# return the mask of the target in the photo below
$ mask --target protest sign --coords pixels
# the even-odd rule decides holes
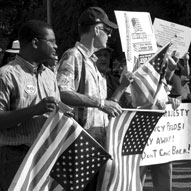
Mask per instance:
[[[119,11],[115,11],[115,14],[119,29],[120,37],[122,46],[122,50],[124,51],[126,58],[127,63],[127,67],[129,71],[133,71],[134,65],[139,57],[140,60],[142,64],[143,63],[154,54],[157,50],[156,39],[155,41],[154,31],[149,13],[145,12],[135,12]]]
[[[172,161],[183,160],[191,160],[191,125],[190,127],[191,121],[191,103],[183,103],[175,110],[172,109],[171,105],[167,105],[166,113],[163,115],[156,125],[154,130],[149,139],[142,155],[142,159],[140,164],[141,166],[148,165],[164,163]]]
[[[170,53],[171,52],[175,50],[177,51],[177,56],[182,57],[188,50],[190,45],[191,39],[191,28],[181,25],[161,19],[155,18],[153,26],[154,27],[155,35],[157,43],[159,46],[163,46],[170,41],[173,41],[173,43],[170,49]]]

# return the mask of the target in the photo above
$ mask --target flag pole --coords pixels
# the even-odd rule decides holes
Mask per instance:
[[[134,108],[122,108],[122,111],[126,111],[139,112],[153,112],[164,113],[167,111],[163,110],[159,110],[155,109],[155,110],[148,109],[144,109],[140,108],[141,109],[137,108],[133,109]]]
[[[52,25],[52,20],[51,19],[52,13],[51,0],[47,0],[47,23],[51,25]]]
[[[154,101],[152,107],[154,107],[156,103],[157,99],[156,99],[159,92],[162,86],[162,81],[165,77],[166,73],[166,71],[163,77],[160,81],[156,92],[154,97]],[[161,49],[167,48],[165,47],[168,46],[168,48],[171,46],[174,39],[175,38],[178,36],[174,35],[176,36]],[[165,64],[167,56],[165,54],[163,61],[161,69],[162,71],[162,69]]]

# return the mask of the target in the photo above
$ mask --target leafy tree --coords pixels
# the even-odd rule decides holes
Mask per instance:
[[[191,26],[191,1],[189,0],[125,0],[69,0],[51,0],[52,4],[52,25],[56,34],[58,46],[58,53],[61,57],[62,52],[63,52],[70,47],[72,47],[79,38],[77,28],[77,21],[79,16],[83,10],[90,6],[100,6],[105,10],[109,17],[112,21],[117,22],[114,14],[114,10],[135,11],[140,11],[149,12],[153,21],[154,21],[154,18],[159,18],[180,24],[185,25],[189,27]],[[36,19],[47,20],[46,0],[0,0],[0,21],[6,18],[6,22],[8,22],[10,27],[9,31],[8,36],[1,36],[11,39],[17,38],[17,32],[22,23],[29,19]],[[112,39],[109,39],[109,45],[116,50],[116,57],[121,51],[121,45],[119,35],[119,31],[113,31]]]

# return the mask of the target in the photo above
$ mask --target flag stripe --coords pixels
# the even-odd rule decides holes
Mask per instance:
[[[137,83],[133,83],[136,81],[133,82],[131,87],[132,95],[133,95],[132,97],[133,99],[136,98],[135,101],[132,101],[137,105],[135,106],[139,106],[149,102],[149,103],[154,101],[153,97],[149,93],[147,89],[147,87],[145,87],[143,83],[138,79],[136,82]]]
[[[112,190],[116,190],[119,186],[121,190],[122,189],[120,183],[119,185],[118,178],[119,178],[118,173],[122,173],[117,171],[120,169],[116,166],[120,164],[123,165],[119,158],[121,155],[120,148],[121,150],[121,145],[119,145],[119,141],[117,140],[122,140],[123,137],[126,131],[125,130],[127,129],[120,128],[126,126],[124,127],[128,128],[128,125],[126,124],[130,114],[132,115],[131,118],[135,114],[127,112],[126,114],[125,112],[117,119],[112,119],[109,126],[111,126],[114,128],[108,128],[108,133],[109,137],[107,137],[108,141],[107,148],[108,148],[108,152],[113,156],[113,158],[112,162],[109,161],[105,164],[108,164],[109,170],[108,168],[105,172],[104,178],[103,180],[107,179],[108,184],[102,184],[102,186],[101,191]],[[127,177],[126,175],[122,178],[126,179]],[[113,145],[113,147],[110,146]],[[122,169],[124,168],[119,168]],[[117,185],[116,183],[117,181]]]
[[[148,105],[148,106],[153,104],[158,90],[158,87],[165,75],[167,66],[165,59],[164,60],[167,51],[171,43],[166,44],[161,50],[156,53],[144,64],[140,65],[138,69],[134,72],[134,80],[130,87],[132,92],[132,100],[133,104],[135,107],[139,106]]]
[[[128,183],[129,181],[129,176],[127,176],[127,172],[126,174],[127,168],[125,171],[123,165],[126,163],[128,163],[128,161],[122,158],[121,153],[122,149],[122,145],[121,143],[118,147],[118,150],[116,154],[116,159],[117,157],[116,163],[120,164],[119,165],[119,168],[115,168],[116,170],[112,183],[110,187],[110,191],[113,190],[118,190],[125,191],[126,189],[125,187],[124,189],[122,182],[123,184],[123,179],[119,177],[122,177],[122,173],[124,170],[124,178]],[[117,124],[121,131],[123,131],[121,135],[118,135],[118,137],[115,141],[115,145],[117,145],[119,140],[123,141],[123,139],[128,128],[130,120],[128,119],[132,119],[135,114],[135,112],[130,112],[128,113],[124,113],[124,117],[122,126],[119,124]],[[115,135],[118,131],[118,130],[116,127],[115,131]],[[119,117],[118,121],[121,120]],[[123,126],[125,128],[120,128]],[[124,161],[125,161],[125,163],[121,162]],[[128,118],[127,116],[128,114]]]
[[[132,180],[129,182],[129,186],[128,190],[131,191],[132,191],[136,188],[137,191],[142,190],[141,182],[139,176],[140,178],[139,168],[140,160],[141,158],[139,154],[134,155],[128,156],[132,158],[133,159],[128,160],[132,162],[132,169],[131,173],[133,173],[128,175],[133,177],[129,180]]]
[[[82,191],[87,184],[94,175],[101,167],[111,156],[104,150],[102,146],[89,135],[74,119],[64,116],[65,111],[59,110],[61,109],[55,109],[51,114],[48,119],[45,123],[37,138],[24,159],[9,188],[9,191],[38,191],[36,190],[45,191],[62,191],[67,190],[67,191],[75,189],[77,191]],[[78,168],[79,173],[75,170],[77,165],[81,165]],[[81,174],[86,174],[86,178]],[[90,167],[89,171],[86,167]],[[82,169],[86,169],[84,173]],[[70,181],[67,183],[68,179]],[[55,185],[50,185],[53,183]]]
[[[157,85],[160,78],[160,76],[154,69],[151,65],[146,63],[143,67],[139,68],[141,69],[136,72],[136,76],[140,78],[143,83],[147,86],[148,86],[148,90],[150,87],[152,91],[150,92],[154,92],[154,93],[151,94],[153,95],[155,93],[156,89],[157,89]],[[147,65],[149,66],[146,66]]]
[[[44,153],[45,154],[41,156],[37,156],[34,167],[33,168],[31,171],[31,172],[33,175],[34,179],[32,181],[30,178],[29,182],[31,182],[30,187],[29,185],[29,190],[33,190],[31,189],[37,190],[41,189],[41,186],[45,180],[50,171],[59,155],[61,150],[61,147],[64,143],[67,136],[68,130],[69,132],[69,127],[71,126],[71,122],[67,121],[64,121],[61,119],[58,124],[57,124],[49,137],[50,138],[52,139],[51,146],[50,148],[46,143],[51,140],[46,140],[45,144],[42,149],[48,149],[44,151],[40,150],[39,151],[40,153]],[[67,128],[62,128],[65,124]],[[57,130],[60,130],[60,132],[58,131]],[[33,186],[36,185],[36,187]]]
[[[54,111],[48,119],[43,127],[42,132],[44,136],[39,137],[38,142],[36,141],[31,148],[21,166],[19,169],[18,173],[15,177],[9,190],[12,191],[23,190],[21,189],[25,190],[29,189],[27,187],[31,188],[29,182],[32,181],[31,177],[34,177],[33,174],[34,173],[32,167],[34,166],[35,170],[39,170],[42,166],[38,168],[35,168],[36,165],[34,159],[36,156],[30,153],[35,153],[38,151],[45,154],[39,156],[44,157],[43,162],[44,165],[48,160],[47,166],[49,166],[51,161],[50,162],[49,156],[53,153],[48,150],[44,149],[50,146],[46,144],[51,144],[52,147],[55,143],[57,147],[59,142],[63,137],[65,139],[67,131],[67,128],[69,128],[73,122],[71,121],[65,120],[68,118],[64,118],[64,120],[61,120],[62,119],[58,112]],[[52,155],[52,159],[55,158],[50,167],[43,174],[47,175],[48,171],[50,171],[52,166],[56,159],[56,157],[55,156],[53,157]],[[57,135],[53,132],[57,131],[55,130],[62,132],[58,134],[57,138],[60,138],[57,140],[55,140],[56,142],[52,144],[52,143],[56,137],[54,136]],[[43,185],[43,177],[38,181],[41,181],[40,185]],[[57,125],[60,120],[63,122],[61,123],[59,124],[61,125]],[[58,151],[60,147],[58,147],[56,151]],[[63,125],[67,126],[63,128],[62,129]],[[58,158],[59,154],[59,153],[56,155]],[[37,157],[36,163],[39,159]],[[63,144],[59,144],[60,146]],[[33,181],[31,184],[33,185]],[[43,152],[46,151],[46,153]],[[37,165],[38,167],[38,162]],[[34,182],[35,184],[35,179]]]
[[[62,136],[60,136],[65,134],[64,130],[65,132],[66,130],[68,134],[65,135],[67,139],[68,140],[62,139],[61,141],[57,147],[58,148],[51,147],[53,146],[52,144],[46,152],[48,154],[52,150],[54,151],[51,156],[46,156],[48,159],[44,167],[38,166],[39,165],[34,166],[34,169],[41,169],[41,174],[37,175],[35,175],[35,179],[39,180],[40,179],[41,179],[41,181],[38,186],[36,182],[32,184],[32,182],[29,189],[30,190],[43,190],[42,186],[45,181],[46,180],[41,178],[42,177],[46,178],[49,174],[59,155],[61,153],[69,147],[75,140],[79,135],[83,129],[77,128],[77,126],[80,127],[78,124],[73,121],[73,122],[70,120],[65,121],[71,123],[66,125],[64,120],[61,124],[59,120],[59,126],[63,127],[63,126],[67,125],[66,128],[62,128],[61,130],[62,130],[57,136],[58,139],[55,140],[56,143],[59,142],[59,137],[62,138]],[[57,187],[57,189],[58,189],[62,188],[63,191],[63,189],[59,184]],[[43,159],[42,161],[38,161],[42,164],[43,163]],[[69,137],[67,137],[68,135],[69,133]],[[69,130],[70,127],[70,132]],[[45,157],[44,160],[46,159]],[[71,125],[72,123],[72,127]],[[56,154],[57,152],[57,156]],[[46,170],[47,168],[47,172]],[[37,186],[34,186],[35,185]]]
[[[120,128],[121,125],[122,127],[124,120],[124,116],[125,117],[122,113],[121,119],[122,118],[123,120],[119,121],[120,120],[115,120],[113,125],[111,126],[117,128],[115,129],[109,129],[109,133],[107,133],[111,136],[109,138],[110,142],[107,146],[110,148],[112,149],[110,152],[109,153],[115,158],[113,159],[112,162],[113,162],[112,165],[112,169],[110,177],[109,185],[113,186],[112,185],[114,181],[112,180],[116,178],[116,175],[118,173],[114,171],[119,169],[114,166],[119,164],[118,159],[118,155],[119,157],[118,149],[117,151],[113,150],[115,147],[117,148],[118,146],[118,139],[121,138],[122,138],[122,134],[123,132]],[[111,148],[111,147],[108,146],[111,145],[115,145]],[[115,164],[114,162],[114,160],[116,160]],[[114,120],[113,118],[112,120]]]
[[[24,160],[21,165],[18,171],[17,170],[17,175],[15,176],[11,185],[9,189],[10,191],[15,190],[15,191],[21,189],[21,187],[29,177],[28,170],[29,172],[33,161],[32,162],[33,158],[34,157],[30,157],[30,151],[29,151],[26,156],[27,160]],[[56,111],[51,114],[51,115],[45,123],[44,127],[47,126],[47,128],[44,128],[42,129],[43,133],[47,134],[51,125],[52,125],[53,121],[53,116],[54,116]],[[29,149],[31,150],[33,149],[35,153],[39,148],[40,150],[41,145],[37,144],[34,144],[33,148]],[[39,142],[44,143],[44,141],[43,137],[39,137]],[[26,180],[25,178],[26,176]]]
[[[68,124],[68,121],[63,121],[58,114],[57,112],[56,114],[52,124],[50,125],[54,126],[53,131],[51,131],[46,140],[44,136],[44,143],[36,152],[42,153],[42,155],[34,155],[33,160],[33,164],[31,164],[30,175],[30,177],[28,181],[26,181],[26,186],[29,187],[24,189],[32,190],[33,186],[36,190],[42,189],[40,190],[43,190],[42,186],[43,186],[46,179],[46,176],[48,172],[51,168],[54,162],[55,162],[54,158],[58,157],[60,151],[59,150],[59,146],[63,145],[62,144],[57,136],[56,132],[59,134],[64,135],[63,138],[64,140],[66,137],[66,135],[68,128],[65,128],[63,132],[62,126],[65,125],[71,125],[71,123]],[[56,152],[53,152],[49,149],[49,145],[52,140],[52,148],[53,146]],[[38,186],[37,187],[36,189],[34,185]],[[61,135],[60,138],[62,137]]]
[[[151,64],[147,63],[142,67],[141,67],[136,71],[135,75],[137,80],[136,82],[143,94],[145,94],[145,97],[149,97],[148,96],[152,97],[154,96],[157,89],[159,78],[160,80],[160,75],[156,72]]]

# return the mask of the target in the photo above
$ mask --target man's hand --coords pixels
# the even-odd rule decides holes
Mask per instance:
[[[122,113],[122,109],[120,105],[116,102],[109,100],[105,100],[105,103],[101,110],[108,114],[109,116],[114,117],[115,117],[121,114]]]
[[[41,115],[45,113],[52,112],[55,108],[58,102],[54,97],[47,97],[43,99],[39,102],[39,103],[34,106],[35,110],[35,114],[37,115]]]
[[[134,74],[130,72],[126,72],[126,73],[122,75],[122,77],[120,85],[124,87],[128,87],[130,83],[132,83],[134,79]]]
[[[172,105],[173,110],[177,109],[180,105],[181,103],[181,96],[176,98],[170,98],[169,96],[169,103],[173,104]]]

